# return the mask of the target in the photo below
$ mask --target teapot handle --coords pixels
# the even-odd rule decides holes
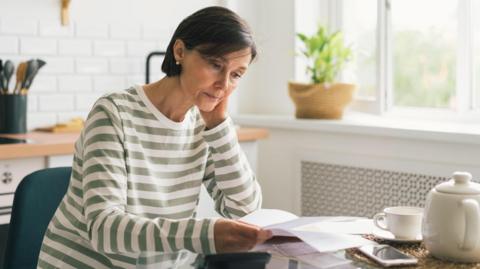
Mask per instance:
[[[471,250],[476,247],[479,235],[479,213],[480,215],[479,205],[477,201],[473,199],[465,199],[461,201],[461,205],[464,209],[465,215],[465,229],[464,238],[462,243],[460,247],[465,250]]]

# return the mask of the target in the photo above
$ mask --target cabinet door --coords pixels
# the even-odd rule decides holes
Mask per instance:
[[[11,206],[12,206],[14,193],[18,185],[23,178],[27,175],[35,171],[45,168],[45,162],[44,158],[40,157],[34,158],[19,159],[5,160],[1,160],[0,163],[0,224],[9,223],[10,218]]]

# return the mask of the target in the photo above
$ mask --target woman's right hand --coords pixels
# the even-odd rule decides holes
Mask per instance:
[[[272,237],[272,232],[268,230],[265,230],[257,226],[239,221],[227,219],[219,219],[215,222],[214,229],[214,236],[215,246],[217,253],[238,252],[247,251],[251,249],[256,245],[264,242]]]

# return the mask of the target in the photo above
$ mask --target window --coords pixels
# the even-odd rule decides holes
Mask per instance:
[[[475,26],[474,33],[475,46],[473,54],[474,56],[474,74],[473,81],[476,88],[474,96],[476,96],[476,101],[475,106],[477,109],[480,108],[480,18],[476,15],[474,19],[473,25]],[[472,10],[472,14],[476,14],[480,14],[480,1],[475,0]]]
[[[391,11],[393,66],[393,106],[414,107],[450,108],[454,105],[455,94],[457,39],[457,11],[458,1],[450,0],[391,0]],[[434,6],[436,11],[431,12]]]
[[[344,5],[350,7],[344,10],[343,17],[343,30],[346,43],[353,45],[353,62],[346,69],[343,75],[343,79],[347,81],[355,81],[358,85],[358,92],[357,94],[360,98],[375,99],[376,95],[376,82],[377,84],[376,67],[377,61],[376,50],[377,0],[345,0]],[[357,14],[362,14],[362,16],[357,16]]]
[[[335,21],[344,32],[346,41],[353,44],[356,55],[351,67],[344,71],[343,78],[354,81],[359,86],[358,99],[368,99],[379,108],[375,111],[384,112],[395,108],[408,109],[431,109],[450,111],[471,111],[476,107],[480,107],[480,18],[474,14],[480,14],[480,1],[472,0],[343,0],[339,11],[331,20]]]

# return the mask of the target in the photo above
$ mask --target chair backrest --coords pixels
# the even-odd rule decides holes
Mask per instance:
[[[43,239],[44,234],[51,219],[67,190],[70,179],[71,171],[71,167],[61,167],[57,168],[50,168],[37,171],[26,176],[20,183],[15,192],[10,222],[5,257],[4,269],[31,268],[36,268],[39,253]]]

